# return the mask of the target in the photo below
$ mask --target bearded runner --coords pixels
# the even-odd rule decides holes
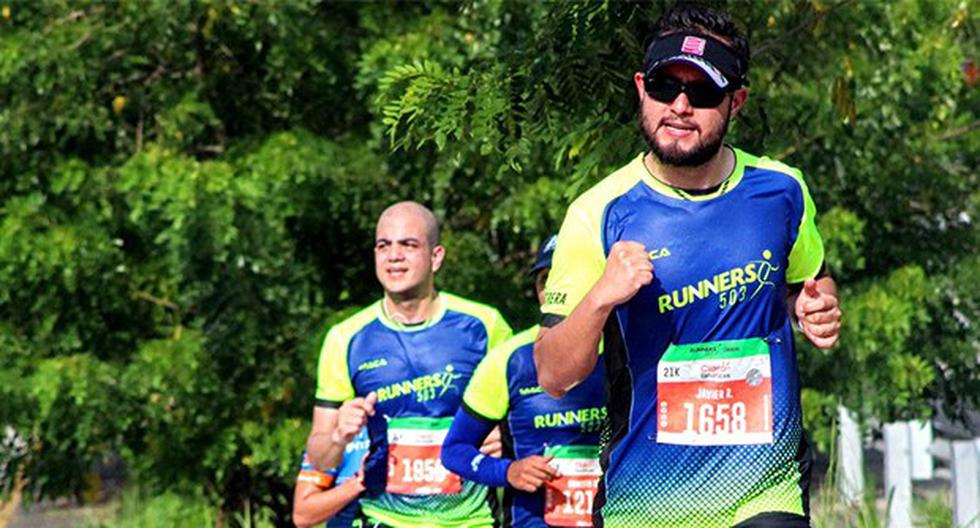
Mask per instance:
[[[566,215],[547,288],[546,320],[567,316],[602,273],[610,247],[619,239],[643,242],[655,267],[655,281],[613,312],[604,332],[612,441],[602,457],[605,468],[602,513],[603,526],[728,527],[764,511],[803,513],[808,457],[802,426],[799,379],[790,321],[786,311],[787,284],[816,276],[824,259],[822,244],[813,222],[815,210],[799,170],[733,149],[737,162],[727,187],[711,195],[682,197],[649,174],[640,156],[575,201]]]

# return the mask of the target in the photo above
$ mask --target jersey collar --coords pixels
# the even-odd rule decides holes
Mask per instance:
[[[660,194],[672,199],[686,201],[707,201],[718,197],[734,189],[740,182],[743,176],[745,167],[745,156],[740,150],[726,144],[723,148],[728,148],[732,151],[735,158],[735,165],[731,173],[721,184],[716,191],[706,194],[691,194],[680,188],[669,185],[657,179],[651,174],[643,161],[645,153],[641,153],[631,164],[634,174],[649,187]]]
[[[417,324],[407,325],[391,318],[385,309],[384,304],[384,297],[375,303],[375,309],[378,320],[385,326],[393,330],[401,332],[414,332],[424,330],[432,327],[439,323],[444,316],[447,310],[445,296],[437,292],[436,302],[437,306],[435,313],[429,319]]]

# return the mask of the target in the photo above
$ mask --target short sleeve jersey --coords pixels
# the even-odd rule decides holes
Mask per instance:
[[[501,425],[505,456],[516,460],[534,455],[543,455],[546,447],[569,446],[599,446],[601,429],[606,417],[604,378],[604,365],[600,361],[591,375],[560,399],[555,399],[545,393],[538,384],[532,346],[540,328],[536,326],[518,334],[500,346],[493,349],[485,360],[479,365],[464,394],[463,404],[470,413]],[[505,491],[505,526],[544,527],[544,490],[529,494],[509,487]]]
[[[621,240],[642,242],[654,267],[654,281],[612,312],[604,330],[605,356],[608,377],[611,441],[605,452],[604,502],[601,513],[605,526],[730,526],[765,510],[803,513],[805,506],[800,492],[802,436],[799,376],[786,304],[787,283],[798,283],[817,275],[823,263],[823,244],[815,226],[815,208],[799,170],[734,149],[736,168],[717,192],[702,196],[688,196],[660,182],[647,171],[641,155],[576,199],[565,214],[546,290],[545,314],[567,316],[601,276],[612,245]],[[750,350],[769,350],[747,358],[764,362],[771,373],[771,398],[763,405],[768,435],[762,441],[738,433],[744,424],[744,408],[735,408],[735,426],[730,423],[738,394],[703,390],[679,409],[667,395],[658,392],[678,372],[694,380],[715,379],[723,369],[743,364]],[[688,418],[682,441],[667,440],[668,417]],[[697,345],[711,344],[702,350],[730,349],[731,358],[699,363]],[[715,433],[723,429],[733,432],[719,446]],[[765,378],[754,371],[751,382]]]
[[[386,492],[388,455],[388,423],[397,418],[452,419],[459,407],[464,389],[477,365],[491,348],[510,337],[511,329],[498,311],[488,306],[441,291],[437,313],[425,323],[412,326],[401,325],[386,316],[380,300],[332,328],[325,338],[319,361],[316,397],[319,406],[338,407],[344,401],[376,392],[378,398],[374,415],[367,420],[371,449],[365,464],[365,484],[367,489],[360,501],[362,511],[370,518],[393,527],[429,526],[478,526],[492,524],[492,516],[487,500],[487,487],[463,480],[460,493],[429,495],[415,495]]]
[[[339,485],[354,477],[361,467],[363,461],[368,452],[369,441],[366,429],[362,429],[346,447],[340,465],[336,468],[326,471],[320,471],[313,466],[306,452],[304,452],[297,480],[313,484],[322,490],[326,490]],[[328,528],[350,528],[353,524],[358,512],[358,501],[355,499],[324,524]]]

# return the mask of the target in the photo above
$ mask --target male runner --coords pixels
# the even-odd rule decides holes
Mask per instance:
[[[445,440],[442,455],[444,465],[453,472],[489,486],[504,487],[504,526],[527,527],[566,526],[591,526],[592,509],[599,478],[599,431],[605,421],[604,370],[601,362],[588,378],[558,401],[545,394],[538,384],[533,359],[533,343],[539,327],[534,326],[493,349],[478,367],[464,393],[462,405]],[[543,303],[544,283],[550,268],[556,237],[552,236],[542,246],[532,269],[539,303]],[[505,445],[504,458],[488,458],[477,450],[486,436],[500,422]]]
[[[371,445],[364,472],[365,493],[359,501],[368,526],[416,527],[421,526],[481,526],[493,523],[485,487],[446,471],[440,461],[441,444],[460,403],[466,383],[489,349],[508,338],[512,332],[496,309],[434,289],[434,275],[441,267],[445,251],[439,243],[439,228],[433,213],[415,202],[400,202],[385,210],[377,222],[375,244],[375,272],[385,292],[382,299],[334,327],[327,334],[320,357],[313,425],[307,448],[314,465],[322,470],[339,464],[344,449],[361,427],[367,424]]]
[[[597,345],[603,333],[612,440],[603,453],[604,476],[597,505],[599,521],[606,526],[693,527],[808,526],[809,451],[802,430],[799,375],[793,344],[791,314],[795,314],[806,337],[817,346],[829,349],[838,339],[840,319],[835,283],[825,270],[822,241],[814,225],[815,209],[799,170],[722,144],[729,120],[745,105],[749,43],[727,15],[689,3],[672,8],[656,23],[641,71],[632,77],[640,100],[639,123],[650,149],[576,199],[567,211],[547,287],[542,326],[534,349],[541,387],[559,396],[588,376],[597,361]]]
[[[293,521],[298,528],[306,528],[325,522],[325,528],[351,528],[355,523],[359,511],[357,498],[364,490],[361,470],[364,459],[368,452],[369,442],[366,429],[362,428],[352,441],[347,444],[341,463],[337,468],[325,471],[317,470],[309,460],[308,454],[304,452],[294,492],[293,511]]]

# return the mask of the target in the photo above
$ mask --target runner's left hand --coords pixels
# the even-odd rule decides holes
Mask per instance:
[[[499,427],[495,427],[486,437],[480,449],[483,454],[497,458],[502,458],[502,446],[501,435]]]
[[[830,348],[837,342],[840,333],[841,315],[837,296],[819,290],[816,280],[810,279],[805,282],[802,290],[796,299],[795,310],[801,329],[806,337],[817,347],[826,349]]]
[[[509,484],[516,489],[530,493],[534,492],[547,481],[551,481],[558,476],[558,470],[549,464],[554,456],[543,456],[533,455],[513,462],[508,466],[506,477]]]

